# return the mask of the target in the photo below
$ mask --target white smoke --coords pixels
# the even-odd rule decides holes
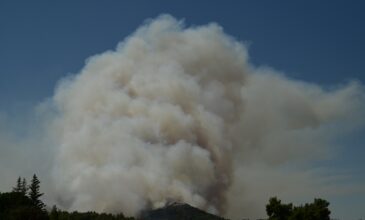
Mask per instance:
[[[252,207],[245,206],[238,208],[237,203],[254,194],[247,191],[255,180],[244,177],[256,177],[247,171],[262,167],[266,172],[260,177],[265,177],[270,169],[275,170],[288,163],[322,158],[327,155],[330,140],[336,133],[334,127],[346,125],[363,107],[363,94],[361,86],[356,82],[334,89],[326,90],[316,85],[288,79],[272,70],[256,68],[249,64],[246,47],[224,33],[221,27],[215,24],[186,29],[182,23],[169,16],[162,16],[148,22],[123,42],[116,49],[90,58],[80,73],[63,81],[57,89],[54,100],[58,113],[50,130],[58,146],[55,165],[53,170],[54,182],[60,204],[69,209],[115,212],[123,212],[127,215],[137,215],[142,209],[160,207],[170,201],[185,202],[214,213],[226,214],[233,217],[239,216]]]

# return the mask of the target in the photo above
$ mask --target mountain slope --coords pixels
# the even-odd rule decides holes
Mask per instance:
[[[220,217],[203,211],[197,208],[191,206],[187,204],[175,203],[174,203],[161,208],[149,211],[146,211],[142,213],[141,218],[143,220],[224,220],[226,219]]]

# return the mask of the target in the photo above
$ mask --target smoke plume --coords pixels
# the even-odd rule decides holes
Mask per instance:
[[[117,46],[117,50],[90,57],[80,73],[61,82],[53,99],[57,112],[52,124],[51,131],[58,147],[53,172],[55,187],[59,204],[68,209],[123,212],[127,215],[137,215],[142,209],[160,207],[171,201],[185,202],[213,213],[235,215],[239,210],[233,205],[239,202],[238,192],[243,199],[250,186],[246,177],[254,177],[249,167],[266,167],[265,170],[278,168],[293,161],[305,161],[322,158],[327,154],[330,140],[336,133],[334,127],[339,125],[344,126],[357,114],[363,102],[363,94],[359,83],[352,83],[332,89],[324,89],[319,86],[289,79],[273,70],[255,67],[249,63],[245,46],[223,32],[222,28],[216,24],[190,28],[185,28],[183,23],[169,16],[162,16],[148,22]]]

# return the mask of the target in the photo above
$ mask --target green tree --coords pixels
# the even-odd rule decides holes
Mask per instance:
[[[269,217],[269,220],[287,220],[290,216],[292,214],[293,208],[292,204],[281,204],[281,200],[280,200],[275,197],[271,198],[270,197],[269,203],[270,204],[266,205],[266,211]]]
[[[22,186],[21,177],[19,176],[17,180],[16,186],[14,188],[13,186],[12,192],[21,192]]]
[[[23,178],[21,183],[20,192],[24,195],[26,195],[28,190],[27,182],[25,178]]]
[[[10,192],[6,193],[0,193],[0,219],[3,220],[40,220],[49,220],[46,212],[40,209],[34,205],[30,198],[20,192]]]
[[[320,199],[314,199],[314,203],[307,203],[304,205],[298,206],[294,206],[290,203],[291,204],[283,204],[275,197],[269,200],[269,204],[266,207],[266,211],[269,217],[269,220],[330,220],[330,211],[328,208],[329,204],[326,200]]]
[[[36,175],[34,174],[29,187],[29,197],[35,206],[43,210],[45,206],[43,202],[40,199],[40,198],[43,194],[44,193],[40,193],[40,182]]]
[[[23,194],[24,195],[28,194],[27,193],[27,183],[25,178],[23,178],[23,179],[19,176],[17,180],[16,186],[14,188],[13,186],[12,192],[19,192]]]
[[[316,198],[312,204],[309,204],[312,213],[315,220],[330,220],[330,213],[331,213],[328,207],[329,206],[329,202],[325,200],[317,198]]]

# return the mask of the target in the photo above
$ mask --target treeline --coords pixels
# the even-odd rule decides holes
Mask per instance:
[[[0,220],[134,220],[134,217],[126,217],[121,213],[116,215],[103,213],[89,212],[82,213],[77,211],[71,212],[64,211],[59,209],[55,206],[49,211],[46,210],[45,205],[39,198],[44,194],[40,192],[40,182],[37,176],[33,174],[32,180],[28,186],[26,179],[19,177],[11,192],[0,193]]]
[[[48,219],[48,215],[45,209],[45,204],[39,199],[43,194],[39,190],[40,186],[40,182],[35,174],[33,177],[30,184],[28,186],[25,178],[19,177],[16,185],[11,192],[4,193],[0,193],[0,218],[5,220],[9,219],[14,220],[26,219],[33,220],[33,219],[38,220]]]
[[[116,215],[103,213],[89,212],[85,212],[83,213],[75,211],[70,213],[66,211],[59,210],[55,207],[53,207],[49,214],[49,220],[134,220],[134,218],[132,217],[126,217],[121,213]]]
[[[266,211],[269,218],[268,220],[330,220],[330,211],[328,207],[330,203],[325,200],[321,199],[314,199],[313,203],[308,203],[299,206],[295,206],[291,203],[287,204],[282,204],[280,200],[274,197],[269,200],[269,204],[266,205]]]
[[[122,213],[114,215],[113,214],[90,212],[69,212],[61,210],[55,206],[47,212],[45,204],[39,198],[44,194],[40,192],[40,182],[36,175],[33,175],[32,180],[28,186],[26,179],[19,177],[15,186],[11,192],[0,193],[0,220],[136,220],[132,217],[125,217]],[[322,199],[316,199],[311,203],[303,204],[305,205],[295,206],[291,203],[287,204],[282,203],[277,197],[272,197],[266,207],[266,211],[268,216],[268,220],[330,220],[329,202]],[[185,219],[189,216],[188,220],[201,219],[211,219],[211,215],[202,211],[198,212],[194,209],[191,208],[186,210],[182,213],[172,210],[173,214],[178,215],[179,219]],[[165,214],[168,210],[161,211]],[[157,213],[151,212],[150,216]],[[201,213],[198,215],[195,213]],[[174,219],[177,219],[176,215]],[[186,207],[191,207],[187,205]]]

